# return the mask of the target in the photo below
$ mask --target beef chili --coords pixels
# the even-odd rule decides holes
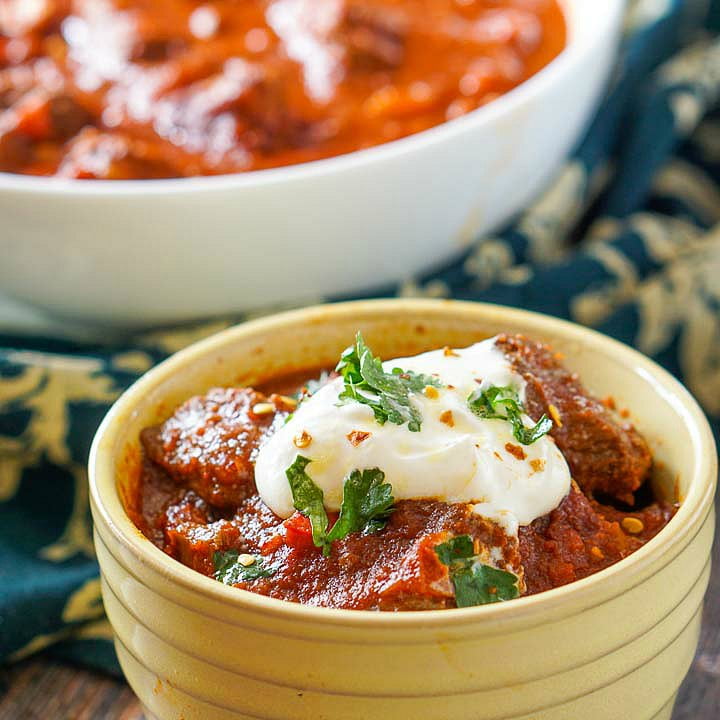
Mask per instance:
[[[128,514],[151,542],[178,561],[221,582],[275,598],[323,607],[398,611],[464,607],[507,600],[552,589],[596,573],[634,552],[661,530],[674,515],[678,504],[651,495],[652,458],[648,445],[630,422],[591,395],[551,348],[518,335],[500,335],[464,349],[444,348],[409,358],[380,362],[359,334],[332,372],[290,387],[284,379],[259,388],[217,388],[183,403],[162,423],[142,431],[143,466],[128,498]]]
[[[5,0],[0,5],[0,170],[15,173],[97,179],[144,179],[222,174],[289,165],[343,154],[410,135],[460,116],[493,100],[538,72],[564,49],[567,28],[557,0],[174,0]]]

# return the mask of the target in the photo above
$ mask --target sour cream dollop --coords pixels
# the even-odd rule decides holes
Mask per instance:
[[[259,451],[254,472],[260,497],[279,517],[289,517],[294,511],[292,494],[285,472],[299,454],[311,460],[305,471],[323,492],[326,510],[339,511],[342,502],[344,478],[353,470],[378,467],[383,471],[396,500],[430,498],[450,503],[471,503],[477,513],[502,525],[510,533],[555,509],[570,490],[571,476],[566,461],[549,434],[528,445],[521,445],[514,437],[510,421],[480,418],[471,411],[466,400],[474,391],[496,386],[512,386],[524,402],[525,384],[492,338],[463,349],[442,349],[382,363],[387,372],[397,367],[437,377],[443,386],[425,393],[411,393],[410,400],[423,417],[420,432],[410,432],[407,425],[379,424],[368,406],[354,402],[341,402],[338,398],[344,387],[342,378],[333,379],[300,405],[292,417]],[[524,416],[525,425],[533,426],[531,418]]]

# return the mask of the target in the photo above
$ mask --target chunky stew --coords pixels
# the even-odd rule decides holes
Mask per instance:
[[[323,607],[383,610],[437,609],[484,604],[549,590],[596,573],[636,551],[666,525],[678,507],[651,491],[652,458],[648,444],[628,420],[614,410],[612,402],[595,399],[549,346],[515,335],[502,335],[464,350],[443,349],[383,365],[359,336],[332,373],[304,382],[281,380],[263,388],[215,388],[180,405],[165,422],[142,431],[144,458],[141,474],[127,505],[134,522],[155,545],[180,562],[219,581],[271,597]],[[332,468],[337,457],[347,459],[344,479]],[[468,456],[476,465],[472,482],[463,474]],[[469,367],[470,393],[461,384]],[[459,491],[452,483],[458,472],[462,477]]]
[[[207,0],[4,0],[0,5],[0,172],[102,179],[160,178],[223,174],[294,164],[343,154],[413,134],[470,112],[517,86],[549,63],[565,47],[565,21],[556,0]]]

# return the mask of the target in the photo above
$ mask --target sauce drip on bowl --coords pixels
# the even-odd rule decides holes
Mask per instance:
[[[343,154],[413,134],[470,112],[526,81],[560,53],[566,42],[565,20],[555,0],[218,0],[7,0],[0,9],[0,170],[23,174],[106,179],[153,178],[222,174],[289,165]]]

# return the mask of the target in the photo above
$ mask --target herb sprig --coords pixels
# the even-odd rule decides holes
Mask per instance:
[[[553,422],[544,414],[533,427],[529,428],[525,426],[522,419],[523,409],[518,394],[511,386],[492,386],[484,390],[479,389],[470,395],[467,402],[469,407],[473,413],[482,418],[489,419],[500,419],[509,421],[513,427],[513,434],[517,441],[524,445],[530,445],[552,430]]]
[[[213,555],[214,577],[225,584],[233,585],[241,581],[248,581],[272,576],[277,568],[264,566],[262,558],[254,556],[254,561],[247,565],[240,562],[240,553],[236,550],[229,550],[225,551],[215,551]]]
[[[386,524],[393,509],[394,500],[391,485],[385,482],[385,474],[378,468],[354,470],[344,479],[343,498],[339,516],[332,528],[328,531],[329,520],[323,502],[323,491],[313,481],[305,470],[311,459],[298,455],[293,463],[285,472],[292,492],[294,507],[310,520],[313,542],[316,547],[322,548],[323,554],[329,556],[332,542],[342,539],[352,532],[361,532],[372,533],[381,530]]]
[[[328,542],[339,540],[354,532],[374,533],[384,528],[393,510],[394,499],[391,484],[384,482],[385,474],[377,468],[361,470],[353,470],[344,481],[343,496],[339,517],[327,536]]]
[[[286,469],[286,474],[291,490],[295,509],[310,520],[313,542],[315,546],[323,548],[324,554],[329,554],[329,546],[327,542],[327,531],[328,519],[324,504],[324,497],[322,489],[317,486],[305,471],[311,460],[298,454],[292,465]]]
[[[460,535],[436,546],[435,551],[441,563],[448,566],[450,578],[454,588],[457,607],[462,608],[510,600],[519,597],[518,578],[515,574],[479,562],[475,555],[472,538],[468,535]]]
[[[385,372],[380,358],[374,356],[361,335],[358,331],[355,344],[344,351],[338,364],[335,369],[344,379],[344,391],[338,396],[342,403],[352,401],[367,405],[372,409],[376,420],[381,426],[388,422],[399,425],[407,423],[409,431],[416,432],[421,430],[422,417],[419,411],[411,404],[410,393],[422,391],[426,386],[441,387],[441,383],[435,377],[395,368],[390,372]]]

